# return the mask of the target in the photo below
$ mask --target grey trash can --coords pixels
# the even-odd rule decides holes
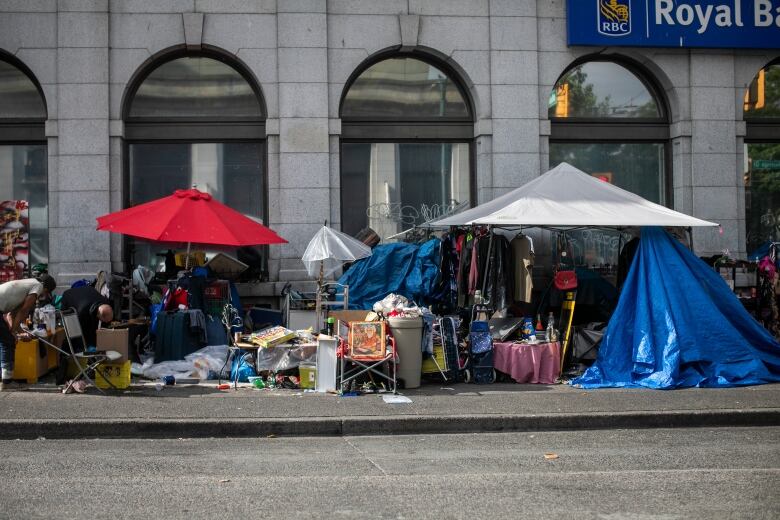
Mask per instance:
[[[399,361],[397,377],[403,380],[405,388],[416,388],[420,387],[422,364],[422,344],[423,321],[422,317],[411,318],[396,317],[388,319],[389,328],[395,340]]]

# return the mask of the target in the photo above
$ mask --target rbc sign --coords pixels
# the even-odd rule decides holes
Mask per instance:
[[[623,36],[631,33],[631,11],[630,0],[598,0],[598,24],[597,31],[601,34],[607,36]]]
[[[693,48],[780,48],[780,0],[567,0],[568,45],[670,47]]]

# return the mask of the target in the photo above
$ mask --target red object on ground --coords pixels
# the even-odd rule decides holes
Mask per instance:
[[[244,246],[287,243],[287,241],[270,229],[217,201],[207,193],[194,189],[176,191],[172,195],[97,218],[98,229],[161,242],[206,244],[228,246]]]

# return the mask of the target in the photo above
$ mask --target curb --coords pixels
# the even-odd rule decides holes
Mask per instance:
[[[780,409],[747,410],[741,409],[718,410],[597,413],[575,414],[415,416],[369,416],[253,419],[122,419],[100,420],[60,419],[28,420],[0,420],[0,440],[29,439],[75,439],[108,438],[128,439],[216,438],[284,436],[343,436],[366,435],[439,434],[619,429],[718,427],[780,426]]]

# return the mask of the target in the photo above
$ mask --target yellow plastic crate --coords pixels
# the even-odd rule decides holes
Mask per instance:
[[[95,372],[94,380],[97,387],[103,389],[108,389],[112,388],[111,384],[118,389],[124,389],[129,387],[131,382],[131,361],[115,363],[104,363],[98,366]]]
[[[38,378],[46,374],[49,369],[47,348],[39,344],[38,339],[32,339],[28,340],[20,340],[16,342],[15,356],[14,379],[24,379],[29,384],[37,384]]]
[[[441,370],[447,372],[447,365],[443,346],[438,344],[433,344],[433,357],[428,357],[423,360],[422,367],[422,374],[436,374],[440,373],[439,366]],[[438,367],[434,361],[435,357]]]

